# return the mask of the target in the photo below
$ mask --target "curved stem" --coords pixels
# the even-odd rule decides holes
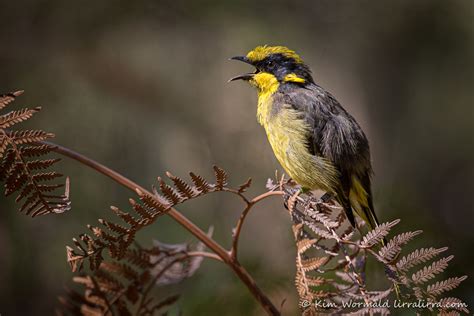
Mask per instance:
[[[217,255],[213,253],[202,251],[190,251],[189,253],[188,251],[188,256],[198,256],[207,258],[216,260],[222,262],[223,262],[222,258]]]
[[[268,192],[267,192],[258,196],[253,199],[252,199],[251,203],[256,204],[258,202],[271,196],[278,195],[283,195],[286,193],[282,191],[270,191]]]
[[[237,261],[238,246],[241,232],[244,222],[248,214],[254,205],[260,201],[268,197],[276,195],[284,195],[284,191],[271,191],[260,195],[249,201],[245,199],[247,205],[241,214],[233,233],[233,242],[231,250],[231,256],[232,260]]]
[[[261,290],[256,284],[252,277],[248,273],[237,261],[233,260],[228,252],[219,244],[211,238],[203,231],[187,218],[174,208],[170,208],[167,214],[171,217],[187,230],[201,241],[228,265],[247,287],[263,308],[264,308],[268,315],[280,315],[280,313],[270,300]],[[119,184],[129,189],[135,193],[137,189],[152,196],[155,195],[138,184],[127,178],[115,171],[103,165],[96,161],[65,147],[49,142],[41,142],[52,146],[54,151],[58,153],[73,159],[109,177]]]

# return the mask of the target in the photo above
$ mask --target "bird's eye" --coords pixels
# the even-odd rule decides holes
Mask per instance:
[[[273,68],[275,66],[275,62],[271,60],[270,60],[266,62],[266,66],[269,68]]]

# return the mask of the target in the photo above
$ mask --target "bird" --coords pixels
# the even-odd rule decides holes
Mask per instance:
[[[374,209],[371,185],[372,169],[368,139],[355,118],[346,111],[333,95],[315,82],[310,69],[296,52],[284,46],[258,46],[243,56],[236,56],[229,59],[239,61],[252,65],[256,71],[247,73],[231,78],[228,82],[240,80],[246,81],[257,90],[258,97],[257,108],[257,121],[264,127],[269,142],[278,161],[286,172],[301,188],[301,193],[318,189],[326,192],[322,197],[326,199],[334,197],[342,207],[352,227],[356,227],[355,213],[372,229],[379,225]]]

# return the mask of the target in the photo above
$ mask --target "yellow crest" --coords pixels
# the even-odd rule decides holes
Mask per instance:
[[[246,57],[251,61],[254,62],[260,61],[273,54],[281,54],[288,58],[292,58],[295,62],[299,63],[303,63],[303,61],[299,55],[294,51],[286,47],[282,46],[270,46],[264,45],[266,46],[259,46],[254,49],[248,53]]]

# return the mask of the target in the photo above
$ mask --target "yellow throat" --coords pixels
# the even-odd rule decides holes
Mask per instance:
[[[251,84],[257,88],[258,93],[258,97],[257,118],[259,123],[263,126],[265,126],[269,119],[272,106],[272,101],[271,99],[273,95],[278,89],[279,83],[276,77],[272,74],[263,72],[255,75],[253,77],[250,81]]]
[[[273,74],[263,72],[255,74],[249,82],[257,88],[258,94],[258,99],[257,118],[259,123],[263,126],[265,126],[269,119],[272,107],[272,97],[274,93],[278,91],[280,84],[277,79]],[[305,83],[305,79],[299,77],[293,73],[285,75],[284,82]]]

